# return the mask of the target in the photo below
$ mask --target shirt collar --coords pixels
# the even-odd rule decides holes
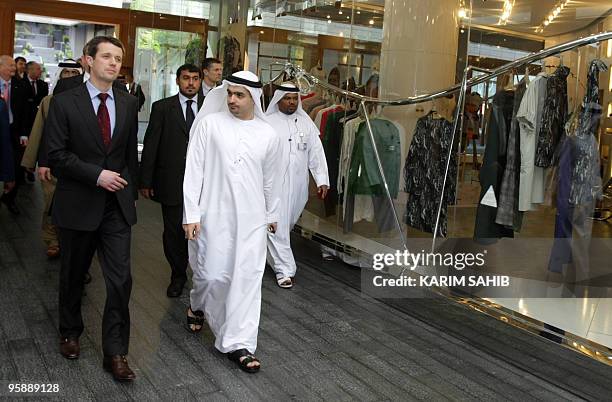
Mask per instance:
[[[179,92],[178,94],[180,103],[182,104],[187,102],[187,100],[192,100],[197,104],[198,97],[197,92],[192,98],[188,98],[181,93]]]
[[[102,91],[98,90],[89,80],[86,82],[86,86],[88,90],[91,99],[93,99],[97,97]],[[114,101],[114,96],[112,86],[106,93],[108,94],[110,99]]]

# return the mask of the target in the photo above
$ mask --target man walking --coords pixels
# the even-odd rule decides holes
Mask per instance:
[[[308,200],[309,169],[318,188],[318,194],[321,199],[325,198],[329,185],[329,180],[327,164],[323,148],[319,136],[319,130],[302,108],[299,96],[299,89],[291,83],[283,83],[276,91],[266,113],[269,123],[274,127],[281,139],[281,152],[279,156],[282,162],[280,168],[282,187],[280,216],[276,233],[268,235],[268,248],[271,258],[270,262],[276,275],[278,285],[283,288],[291,288],[296,271],[296,265],[290,244],[290,232],[300,216]]]
[[[198,95],[200,88],[200,70],[195,65],[186,64],[178,68],[175,81],[179,87],[179,94],[155,102],[152,107],[151,116],[144,139],[144,146],[141,158],[140,183],[140,192],[144,197],[161,203],[164,226],[163,239],[164,253],[172,271],[170,284],[167,289],[167,297],[179,297],[187,280],[188,251],[187,244],[182,226],[183,210],[183,178],[185,171],[185,160],[191,127],[203,101],[203,97]]]
[[[261,305],[261,283],[265,266],[267,230],[274,233],[278,219],[279,200],[277,186],[279,139],[275,131],[266,121],[261,106],[262,84],[253,73],[242,71],[230,76],[209,93],[191,131],[183,188],[184,196],[184,230],[189,241],[189,256],[193,274],[193,286],[188,313],[188,322],[193,333],[201,330],[205,317],[215,337],[215,347],[248,372],[257,372],[261,366],[255,356]]]
[[[80,351],[79,337],[83,331],[81,308],[84,276],[96,250],[106,285],[107,295],[102,324],[103,367],[119,381],[129,381],[135,378],[125,357],[128,352],[130,329],[129,302],[132,284],[130,269],[130,252],[131,226],[136,223],[135,199],[137,195],[136,174],[138,168],[137,153],[137,100],[125,91],[115,90],[113,84],[119,73],[124,55],[123,43],[112,37],[101,36],[93,38],[88,44],[86,61],[91,75],[87,82],[53,97],[46,123],[49,165],[57,181],[52,212],[54,224],[58,227],[61,252],[59,307],[60,353],[68,359],[78,359]]]
[[[11,56],[3,55],[0,58],[0,95],[7,106],[9,117],[9,128],[13,150],[13,156],[15,183],[11,190],[4,193],[0,199],[7,207],[10,212],[16,215],[20,213],[16,203],[16,199],[19,186],[25,182],[24,177],[24,172],[20,165],[20,161],[29,137],[26,105],[27,101],[28,91],[26,82],[16,76],[16,66],[14,61]]]
[[[206,58],[203,63],[202,71],[203,75],[203,79],[201,88],[201,95],[205,96],[221,81],[223,68],[221,61],[215,58]]]

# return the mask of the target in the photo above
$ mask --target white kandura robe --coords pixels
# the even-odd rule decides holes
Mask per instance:
[[[317,186],[325,185],[329,186],[328,168],[318,129],[310,119],[298,113],[287,115],[279,111],[266,116],[269,123],[274,127],[281,139],[281,150],[279,172],[281,184],[281,204],[279,221],[276,233],[268,233],[269,264],[274,268],[277,278],[296,276],[296,265],[290,244],[290,232],[300,216],[308,200],[309,170],[312,174]],[[300,142],[306,143],[306,148],[298,146]]]
[[[190,295],[191,310],[203,310],[209,326],[216,338],[215,347],[223,353],[245,348],[253,354],[256,349],[261,306],[261,286],[265,265],[267,224],[277,222],[279,205],[278,186],[274,176],[278,174],[279,137],[271,126],[258,117],[248,121],[239,120],[226,111],[205,116],[192,130],[188,149],[183,187],[184,195],[184,223],[201,222],[201,231],[198,239],[189,242],[189,259],[193,272],[193,288]]]

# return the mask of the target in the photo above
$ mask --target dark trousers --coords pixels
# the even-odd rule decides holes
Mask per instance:
[[[188,263],[188,242],[185,238],[185,234],[182,227],[183,209],[182,205],[162,205],[162,211],[164,227],[163,236],[163,243],[164,253],[172,271],[171,276],[171,280],[186,280],[187,276],[186,271]]]
[[[61,252],[61,262],[59,300],[59,329],[62,337],[78,337],[82,334],[84,327],[81,312],[81,302],[84,285],[84,275],[88,270],[96,250],[106,286],[106,301],[103,315],[102,330],[103,351],[105,355],[126,355],[128,350],[130,331],[129,301],[132,287],[132,280],[130,270],[130,251],[131,229],[124,218],[114,194],[108,193],[103,220],[96,231],[82,231],[63,228],[59,227],[59,239]]]
[[[14,168],[15,176],[15,185],[11,191],[2,195],[2,198],[8,203],[14,203],[18,193],[18,189],[21,185],[25,183],[25,169],[21,166],[21,162],[25,148],[13,141]]]

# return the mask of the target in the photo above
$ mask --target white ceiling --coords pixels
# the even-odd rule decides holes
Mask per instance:
[[[600,18],[609,14],[612,9],[612,0],[571,0],[549,26],[544,27],[544,31],[538,34],[544,36],[553,36],[574,31],[587,27]],[[559,2],[555,0],[515,0],[509,20],[503,28],[518,32],[534,34],[536,29],[556,7]],[[497,26],[502,12],[504,0],[473,0],[473,8],[472,23],[480,25]]]

